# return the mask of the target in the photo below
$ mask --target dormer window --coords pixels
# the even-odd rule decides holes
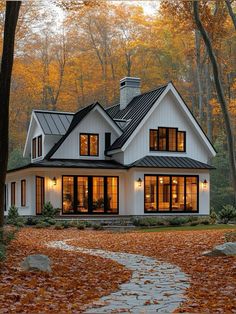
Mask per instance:
[[[32,144],[32,159],[34,159],[42,156],[42,135],[39,136],[34,138],[33,137]]]
[[[150,132],[150,151],[160,151],[181,152],[185,152],[186,150],[186,132],[184,131],[178,131],[178,128],[172,128],[160,127],[157,129],[151,129]]]
[[[80,156],[98,156],[99,154],[99,135],[97,134],[80,134]]]

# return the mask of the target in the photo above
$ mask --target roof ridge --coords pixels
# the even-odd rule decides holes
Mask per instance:
[[[57,111],[49,110],[37,109],[33,109],[33,112],[45,113],[54,114],[69,114],[73,115],[76,113],[70,112]]]

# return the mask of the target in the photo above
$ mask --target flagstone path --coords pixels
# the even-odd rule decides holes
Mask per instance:
[[[48,243],[48,246],[64,250],[81,252],[87,254],[101,257],[111,259],[123,265],[132,271],[132,276],[130,281],[120,285],[119,290],[101,298],[97,301],[93,302],[85,312],[86,313],[172,313],[185,299],[184,295],[185,291],[189,286],[188,276],[184,273],[176,266],[169,263],[162,262],[155,259],[140,255],[107,251],[96,249],[87,249],[66,244],[71,239],[63,241],[55,241]]]

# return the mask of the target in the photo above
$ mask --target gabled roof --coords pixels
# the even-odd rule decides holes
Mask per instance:
[[[166,89],[167,84],[156,89],[142,94],[133,98],[126,108],[122,110],[119,109],[119,104],[109,108],[107,108],[107,112],[111,115],[113,119],[122,119],[131,120],[123,130],[123,134],[113,143],[109,149],[110,151],[121,148],[125,143],[133,132],[137,127],[161,95]]]
[[[146,156],[142,158],[129,165],[129,167],[141,167],[148,168],[146,167],[157,168],[171,168],[192,169],[216,169],[210,165],[201,162],[187,157],[157,156]]]
[[[42,110],[34,110],[35,115],[45,135],[64,135],[67,131],[70,125],[74,115],[73,113],[63,112],[48,111]]]
[[[72,121],[67,131],[63,136],[52,148],[45,157],[45,159],[49,159],[57,150],[69,135],[80,122],[97,106],[98,106],[114,126],[116,128],[120,131],[120,135],[122,132],[122,131],[118,125],[114,122],[112,118],[104,109],[98,102],[96,102],[80,110],[76,113],[75,113]]]

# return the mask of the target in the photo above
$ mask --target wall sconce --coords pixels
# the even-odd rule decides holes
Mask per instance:
[[[141,187],[142,185],[142,179],[140,177],[137,181],[138,185],[138,187]]]
[[[53,185],[56,186],[57,182],[57,180],[55,176],[54,176],[52,180]]]
[[[207,188],[208,183],[206,179],[203,181],[202,180],[202,185],[204,190],[208,189]]]

